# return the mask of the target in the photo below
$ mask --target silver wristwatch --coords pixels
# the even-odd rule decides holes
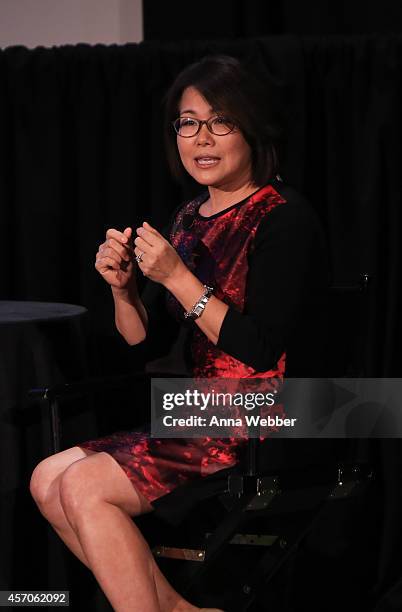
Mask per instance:
[[[184,317],[187,319],[195,319],[201,316],[210,297],[213,291],[213,288],[206,285],[203,286],[205,290],[203,294],[190,311],[184,313]]]

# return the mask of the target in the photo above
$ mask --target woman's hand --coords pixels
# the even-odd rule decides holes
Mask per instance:
[[[160,283],[164,285],[169,282],[174,278],[179,278],[182,273],[188,270],[180,257],[170,243],[154,228],[148,223],[144,221],[143,225],[136,230],[137,236],[134,241],[135,247],[134,252],[136,256],[141,256],[141,260],[137,263],[143,274],[152,280]]]
[[[134,272],[134,266],[133,262],[134,254],[131,238],[132,234],[132,228],[128,227],[122,232],[115,229],[111,229],[107,230],[105,242],[100,245],[96,257],[95,267],[105,280],[110,284],[112,288],[121,289],[126,289],[136,286],[136,276]]]

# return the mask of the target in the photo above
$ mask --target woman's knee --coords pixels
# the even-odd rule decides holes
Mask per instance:
[[[104,503],[112,504],[120,508],[131,516],[137,515],[152,509],[146,500],[141,500],[141,496],[134,488],[129,480],[113,458],[105,452],[101,452],[84,460],[71,465],[62,475],[59,486],[60,496],[60,501],[66,516],[72,526],[76,526],[77,519],[84,519],[87,514],[91,514]]]
[[[62,474],[68,466],[87,455],[81,449],[73,448],[51,456],[41,461],[35,468],[31,476],[29,488],[32,496],[39,507],[42,509],[54,504],[55,500],[59,495],[59,480]]]
[[[97,468],[97,461],[89,461],[85,460],[71,464],[63,473],[60,478],[59,487],[60,502],[66,516],[70,523],[75,523],[77,516],[82,515],[86,509],[95,506],[102,500],[102,489],[101,482],[102,476],[102,471]],[[100,453],[97,456],[97,458],[102,454]]]
[[[35,468],[31,476],[29,488],[32,496],[37,504],[41,507],[46,506],[54,495],[54,483],[57,476],[54,471],[52,464],[52,456],[41,461]]]

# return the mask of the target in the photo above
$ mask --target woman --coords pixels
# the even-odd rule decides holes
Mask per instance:
[[[269,117],[265,87],[231,57],[208,57],[183,71],[170,89],[167,100],[167,141],[169,161],[176,176],[187,171],[206,191],[175,212],[168,239],[146,222],[133,233],[129,226],[123,231],[109,229],[97,255],[95,267],[112,288],[117,329],[131,346],[145,341],[155,313],[146,302],[164,296],[172,325],[178,325],[178,339],[165,363],[198,377],[267,378],[284,376],[287,350],[298,337],[302,320],[310,308],[310,294],[326,277],[322,254],[322,235],[318,221],[309,206],[276,176],[275,129]],[[183,599],[164,579],[132,517],[154,510],[160,499],[179,485],[235,465],[242,440],[154,440],[142,432],[124,432],[68,449],[39,463],[32,476],[31,492],[41,511],[73,553],[90,568],[116,611],[190,611],[200,609]],[[150,281],[143,301],[137,292],[135,262]]]

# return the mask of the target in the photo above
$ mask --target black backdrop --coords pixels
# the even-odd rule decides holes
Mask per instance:
[[[0,52],[0,187],[1,221],[0,259],[3,263],[0,278],[0,298],[81,303],[89,308],[100,346],[106,346],[113,332],[110,294],[93,268],[96,249],[107,227],[122,227],[147,220],[161,228],[170,212],[187,192],[173,183],[167,171],[162,142],[162,95],[181,67],[209,52],[226,52],[255,63],[282,91],[287,120],[287,152],[280,171],[284,179],[310,198],[328,231],[335,281],[355,282],[360,271],[374,274],[367,374],[379,376],[399,376],[401,289],[400,285],[401,115],[402,36],[366,36],[321,38],[290,36],[215,42],[148,43],[121,46],[81,45],[29,51],[19,46]],[[401,543],[396,509],[401,508],[399,489],[394,482],[384,514],[382,551],[378,567],[379,584],[386,585],[397,572],[395,562]],[[103,367],[112,366],[105,350]],[[397,461],[390,444],[386,450]]]
[[[381,4],[362,0],[339,0],[335,2],[331,0],[305,0],[299,3],[292,0],[221,0],[208,7],[190,7],[186,0],[171,0],[165,4],[157,0],[143,0],[144,28],[144,40],[180,40],[197,37],[210,40],[218,38],[267,36],[275,34],[316,35],[338,35],[400,32],[402,23],[402,6],[394,0],[382,0]]]

